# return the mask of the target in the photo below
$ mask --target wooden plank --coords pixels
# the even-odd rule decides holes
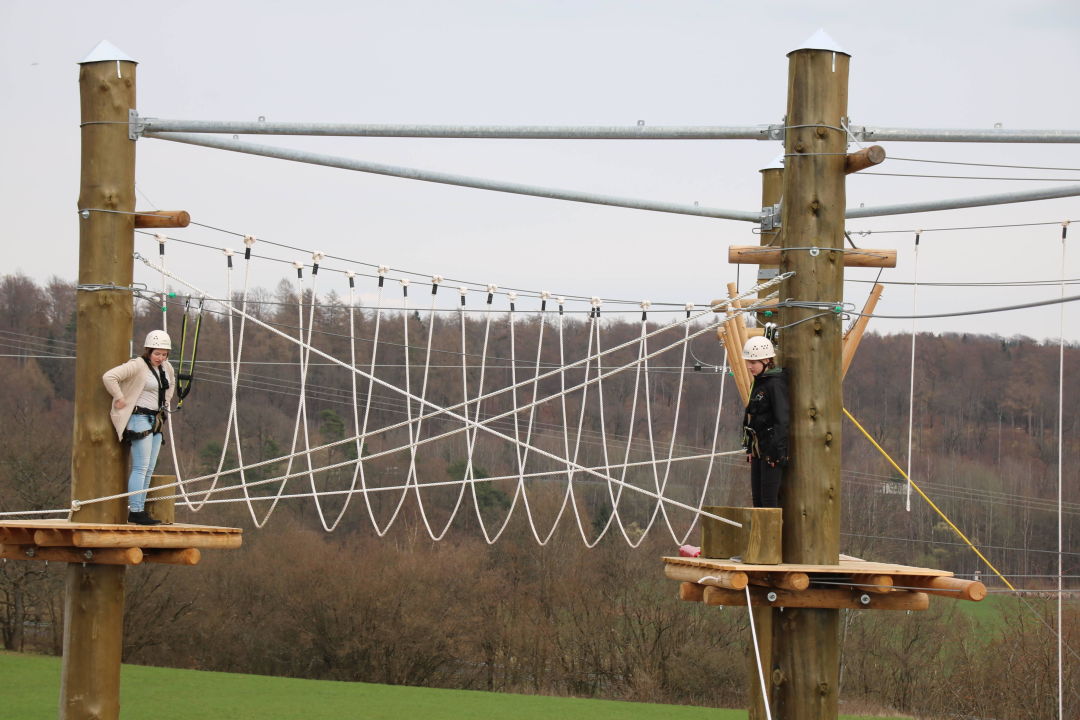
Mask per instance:
[[[201,559],[201,551],[197,548],[169,549],[154,548],[143,551],[143,561],[155,563],[193,566],[199,563]]]
[[[713,573],[703,573],[699,570],[686,566],[666,565],[665,574],[669,579],[689,582],[702,585],[708,585],[736,590],[740,590],[746,586],[749,578],[745,572],[737,571],[717,571]]]
[[[791,571],[796,572],[856,575],[886,574],[896,577],[902,576],[951,577],[954,573],[944,570],[866,561],[842,560],[836,564],[817,564],[783,563],[776,565],[763,565],[737,562],[729,559],[695,558],[676,556],[663,557],[665,563],[693,566],[717,570],[740,570],[750,573],[759,572],[770,573]]]
[[[754,606],[819,609],[926,610],[929,605],[929,597],[925,592],[895,591],[885,594],[860,593],[844,589],[813,589],[802,591],[768,590],[754,586],[751,590],[751,601]],[[703,602],[708,605],[747,606],[745,591],[735,591],[706,585],[703,594]]]
[[[166,525],[175,524],[175,497],[169,497],[176,494],[176,475],[152,475],[150,487],[147,497],[146,508],[151,517]]]
[[[130,529],[146,530],[146,527],[125,523],[110,523],[76,522],[65,520],[21,520],[19,521],[0,521],[0,529],[24,529],[32,532],[38,529],[75,530],[119,530]],[[243,529],[223,526],[209,526],[181,523],[177,523],[166,527],[154,526],[154,532],[186,532],[195,531],[219,533],[232,533],[241,534]]]
[[[845,376],[853,360],[856,351],[870,319],[882,294],[884,286],[876,283],[870,293],[860,316],[856,321],[849,332],[843,337],[841,368],[841,377]]]
[[[234,549],[241,546],[242,538],[239,534],[183,532],[169,532],[156,530],[103,531],[78,530],[73,533],[73,545],[80,547],[129,547],[152,548],[185,548],[190,547],[205,548]]]
[[[840,249],[829,251],[822,246],[819,257],[825,255],[842,255],[842,267],[896,268],[898,252],[894,249]],[[785,252],[782,248],[763,248],[759,246],[729,246],[728,251],[728,261],[733,264],[764,265],[774,265],[784,260]],[[786,254],[799,255],[809,255],[809,251],[802,249],[790,251]]]
[[[737,527],[706,517],[701,517],[702,539],[702,556],[710,558],[727,558],[739,556],[748,564],[772,565],[781,562],[782,520],[781,508],[755,508],[720,506],[705,506],[704,511],[741,523],[742,527]]]

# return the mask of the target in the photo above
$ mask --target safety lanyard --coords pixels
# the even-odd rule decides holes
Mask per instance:
[[[198,310],[195,320],[191,348],[191,358],[186,360],[186,351],[188,339],[189,313],[191,309],[192,301],[190,296],[185,303],[184,313],[181,330],[181,344],[177,375],[177,411],[181,408],[192,387],[203,311],[204,301],[201,297],[198,301]]]

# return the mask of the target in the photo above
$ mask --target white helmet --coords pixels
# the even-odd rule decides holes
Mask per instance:
[[[768,339],[762,336],[756,336],[748,339],[743,348],[743,360],[764,360],[775,357],[775,350],[772,342]]]
[[[147,334],[143,347],[154,349],[158,349],[171,350],[171,338],[164,330],[153,330]]]

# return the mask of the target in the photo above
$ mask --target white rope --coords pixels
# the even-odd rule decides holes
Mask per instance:
[[[764,707],[766,715],[766,720],[771,720],[771,712],[763,668],[762,664],[753,614],[753,610],[749,585],[744,586],[747,603],[749,621],[752,637],[752,644],[754,651],[760,684],[762,704]]]
[[[907,478],[905,498],[905,508],[907,512],[911,512],[912,479],[913,475],[912,455],[913,433],[914,383],[915,363],[917,297],[918,281],[917,283],[919,239],[921,231],[917,231],[914,248],[914,262],[912,292],[912,319],[910,365],[909,412],[907,460]]]
[[[479,420],[479,416],[480,404],[485,396],[482,391],[482,383],[478,390],[480,394],[475,400],[475,409],[473,413],[474,416],[471,420],[467,415],[463,418],[455,413],[445,408],[441,408],[421,397],[419,399],[410,392],[402,393],[408,398],[410,402],[414,400],[422,407],[429,406],[436,408],[435,414],[445,414],[451,417],[457,416],[459,420],[463,420],[471,433],[467,432],[467,437],[471,434],[472,444],[475,448],[475,439],[477,430],[482,428],[488,433],[505,440],[515,443],[515,446],[525,445],[540,454],[549,456],[553,459],[563,460],[561,458],[538,448],[534,448],[531,443],[522,443],[519,438],[515,438],[509,437],[504,434],[494,430],[486,425],[492,419],[486,420],[483,424]],[[252,317],[252,321],[265,327],[269,330],[297,343],[302,346],[302,353],[303,361],[305,364],[308,360],[312,351],[321,356],[331,361],[339,364],[355,373],[363,373],[363,371],[350,367],[312,347],[310,343],[310,335],[311,331],[309,326],[309,337],[306,343],[302,335],[296,340],[268,325],[260,322],[257,318]],[[309,442],[304,453],[298,453],[295,449],[295,444],[294,442],[293,452],[290,457],[294,457],[299,454],[304,454],[308,457],[309,475],[311,474],[310,457],[311,448]],[[602,378],[608,374],[604,372],[599,367],[596,379],[586,379],[585,386],[592,382],[602,383]],[[662,502],[666,502],[689,509],[697,511],[697,509],[686,506],[680,503],[676,503],[667,498],[663,498],[659,493],[654,496],[660,498]],[[401,392],[401,389],[395,387],[384,381],[380,381],[372,375],[368,376],[372,378],[381,385],[388,387],[396,392]],[[609,482],[614,482],[618,483],[618,481],[608,476],[605,478],[603,474],[591,470],[590,474],[595,474],[600,476]],[[605,353],[598,349],[597,357]],[[610,461],[605,461],[605,467],[610,467]],[[313,493],[318,494],[317,488],[313,487]],[[564,373],[566,365],[559,369]],[[520,384],[515,382],[512,386],[515,388]],[[536,403],[535,401],[528,406],[535,407]],[[683,342],[689,341],[689,333],[686,338]],[[638,488],[633,488],[638,492],[644,492]],[[574,463],[576,467],[581,468],[581,466]],[[537,382],[536,376],[532,382]],[[487,395],[493,395],[498,393],[490,393]],[[512,410],[511,413],[516,413],[516,410]],[[245,311],[244,315],[250,317]],[[407,419],[407,423],[412,422]],[[691,321],[689,317],[687,321]],[[147,262],[148,266],[151,263]],[[545,400],[553,398],[546,398]],[[652,493],[646,493],[652,495]]]
[[[1059,304],[1059,387],[1058,410],[1058,444],[1057,525],[1058,542],[1057,617],[1058,714],[1059,720],[1064,720],[1063,707],[1064,688],[1063,681],[1064,668],[1063,651],[1063,525],[1062,502],[1063,476],[1063,400],[1064,378],[1064,334],[1065,302]],[[1065,298],[1066,241],[1068,220],[1062,226],[1061,249],[1061,298]]]

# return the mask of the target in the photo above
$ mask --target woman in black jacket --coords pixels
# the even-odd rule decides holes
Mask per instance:
[[[744,418],[744,445],[751,468],[751,487],[754,507],[779,507],[779,493],[784,467],[788,459],[789,402],[787,380],[782,369],[775,366],[775,350],[771,341],[763,336],[749,338],[743,349],[743,358],[749,371],[754,377]]]

